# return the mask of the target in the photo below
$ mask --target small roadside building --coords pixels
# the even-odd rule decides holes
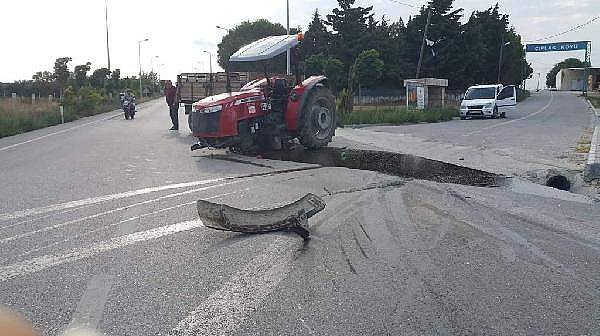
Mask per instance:
[[[419,79],[408,79],[403,81],[406,88],[406,100],[407,108],[419,109],[423,109],[439,107],[444,107],[446,102],[446,88],[448,85],[448,79],[426,78],[421,78]]]
[[[584,87],[585,73],[585,68],[566,68],[559,71],[556,76],[556,89],[562,91],[583,91]],[[588,85],[588,91],[600,91],[600,68],[589,68]]]

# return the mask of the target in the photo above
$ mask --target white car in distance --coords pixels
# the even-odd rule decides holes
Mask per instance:
[[[517,103],[516,86],[504,86],[501,84],[495,84],[493,85],[479,85],[469,87],[461,103],[460,110],[460,116],[461,120],[468,118],[505,118],[508,112],[514,109]]]

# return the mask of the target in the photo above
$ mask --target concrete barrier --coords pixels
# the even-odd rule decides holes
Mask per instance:
[[[600,126],[596,124],[592,138],[590,149],[587,160],[584,173],[584,179],[587,181],[600,178]]]

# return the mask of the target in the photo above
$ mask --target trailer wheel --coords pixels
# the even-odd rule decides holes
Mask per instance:
[[[309,98],[302,112],[299,133],[299,140],[306,147],[314,149],[326,146],[331,141],[334,134],[337,123],[335,100],[330,90],[322,86],[314,89]]]

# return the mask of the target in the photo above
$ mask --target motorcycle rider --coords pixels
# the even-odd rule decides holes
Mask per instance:
[[[127,119],[129,119],[128,115],[128,111],[125,109],[128,108],[132,109],[131,114],[131,119],[133,119],[133,116],[135,112],[135,97],[132,90],[131,89],[127,89],[124,93],[121,94],[121,107],[125,113],[126,120]]]

